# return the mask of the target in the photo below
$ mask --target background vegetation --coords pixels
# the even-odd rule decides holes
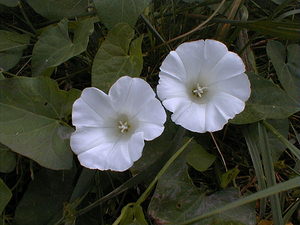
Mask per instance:
[[[251,225],[256,224],[300,224],[299,198],[300,190],[299,110],[300,106],[300,46],[299,1],[293,0],[131,0],[0,0],[0,195],[0,224],[35,225],[73,224],[80,225],[120,224],[124,225],[169,224]],[[155,90],[160,64],[167,54],[183,42],[210,38],[224,42],[230,50],[239,54],[245,63],[251,84],[252,93],[245,110],[235,118],[221,131],[211,134],[190,133],[168,121],[164,134],[156,140],[146,143],[142,158],[128,171],[121,173],[106,171],[96,171],[82,168],[70,150],[69,137],[73,129],[71,121],[71,109],[74,101],[85,87],[94,86],[106,91],[121,76],[126,75],[144,78]]]

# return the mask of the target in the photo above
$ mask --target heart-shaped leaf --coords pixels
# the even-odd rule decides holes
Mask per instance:
[[[34,76],[45,75],[49,75],[49,69],[53,68],[61,64],[71,58],[85,51],[88,44],[89,39],[89,35],[93,32],[94,28],[93,23],[94,25],[95,18],[88,18],[71,24],[75,27],[73,31],[74,35],[73,39],[70,38],[69,33],[68,24],[69,24],[68,20],[64,19],[54,26],[48,27],[43,31],[33,49],[32,64],[32,70]]]
[[[72,154],[70,150],[68,138],[72,128],[65,126],[63,120],[70,115],[72,105],[74,101],[79,95],[79,91],[73,90],[68,92],[59,90],[56,82],[46,77],[32,78],[21,77],[19,78],[12,78],[0,80],[0,141],[7,146],[13,151],[28,157],[34,160],[45,167],[53,169],[69,169],[72,165]]]
[[[134,77],[135,76],[139,76],[141,72],[143,62],[141,49],[142,37],[133,40],[134,36],[134,30],[127,24],[118,24],[109,32],[105,41],[101,45],[94,59],[92,70],[92,85],[101,89],[105,91],[109,90],[112,84],[120,77],[125,75]]]
[[[30,36],[27,34],[21,34],[13,32],[2,30],[0,30],[0,68],[5,69],[3,70],[8,70],[15,66],[19,61],[23,53],[23,51],[28,45],[30,40]]]
[[[300,104],[300,59],[299,61],[300,55],[300,45],[296,44],[292,44],[287,46],[287,52],[283,45],[279,42],[274,40],[268,42],[267,47],[266,46],[268,57],[270,58],[280,82],[287,93],[296,101]]]
[[[60,20],[64,18],[69,18],[84,14],[86,13],[88,8],[89,2],[89,0],[42,0],[44,1],[36,0],[27,0],[27,3],[39,14],[49,19],[54,20]]]
[[[103,22],[107,28],[111,29],[115,25],[118,23],[126,23],[134,27],[135,24],[139,16],[147,6],[150,2],[150,0],[94,0],[94,3],[98,13],[99,19],[100,17],[101,22]]]

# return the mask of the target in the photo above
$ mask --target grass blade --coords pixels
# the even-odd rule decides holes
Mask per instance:
[[[181,223],[175,225],[188,225],[209,217],[226,211],[240,206],[257,200],[263,198],[276,194],[280,192],[295,188],[300,187],[300,177],[296,177],[294,178],[289,180],[275,185],[266,189],[260,191],[240,199],[231,203],[227,204],[224,206],[213,210],[200,216],[191,219]]]
[[[258,128],[258,148],[260,151],[261,156],[262,154],[262,162],[264,170],[264,173],[266,177],[267,185],[269,187],[275,185],[276,183],[274,168],[273,163],[271,150],[269,146],[269,143],[267,133],[265,127],[260,123],[257,124]],[[275,225],[283,225],[282,211],[281,208],[279,196],[278,194],[273,195],[275,196],[270,196],[271,206],[273,217],[273,221]]]

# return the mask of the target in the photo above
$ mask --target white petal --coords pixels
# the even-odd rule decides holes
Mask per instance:
[[[146,104],[144,106],[134,117],[133,120],[139,121],[137,122],[137,127],[135,131],[136,132],[142,132],[145,140],[152,140],[157,137],[160,136],[164,129],[164,124],[166,120],[166,113],[163,107],[158,99],[154,98]]]
[[[184,81],[187,79],[187,75],[184,64],[183,63],[181,59],[175,51],[171,51],[164,60],[160,68],[161,71],[166,73],[182,81]]]
[[[206,127],[207,131],[213,132],[219,130],[221,130],[226,123],[237,114],[244,110],[245,104],[243,101],[231,95],[224,92],[221,92],[212,97],[214,98],[208,103],[206,111]]]
[[[209,102],[206,107],[206,115],[205,119],[206,123],[205,126],[205,130],[210,132],[214,132],[222,129],[223,127],[228,121],[220,112],[216,106],[211,102]]]
[[[87,88],[82,91],[80,98],[75,101],[73,105],[72,116],[72,122],[74,126],[95,126],[93,127],[107,126],[107,122],[116,114],[111,105],[109,97],[103,92],[96,88]]]
[[[227,120],[232,118],[237,114],[243,111],[245,107],[245,105],[244,101],[240,100],[240,99],[233,96],[224,92],[221,92],[219,93],[213,97],[212,102],[218,108],[220,112]]]
[[[192,102],[189,105],[184,108],[176,110],[171,118],[173,122],[191,131],[195,132],[199,132],[201,133],[206,132],[205,127],[205,121],[206,111],[205,113],[206,104],[199,104]]]
[[[202,40],[198,40],[200,41],[195,41],[184,43],[178,46],[176,50],[176,52],[179,56],[184,65],[187,75],[190,80],[198,80],[201,70],[202,67],[205,62],[204,53],[204,43],[206,43]]]
[[[217,82],[217,81],[229,79],[242,73],[245,72],[245,66],[241,58],[236,54],[232,52],[228,52],[221,60],[216,63],[216,64],[210,72],[210,77],[209,79],[213,82]]]
[[[114,143],[117,141],[120,135],[118,135],[115,127],[110,128],[88,127],[81,127],[76,129],[76,131],[72,133],[70,140],[71,149],[72,149],[74,153],[78,155],[79,154],[83,152],[87,151],[101,144]]]
[[[228,51],[227,46],[222,43],[218,41],[214,40],[206,39],[208,40],[205,40],[204,50],[205,64],[203,64],[203,70],[205,76],[205,73],[210,71],[215,65]]]
[[[182,97],[178,97],[174,98],[170,98],[163,101],[163,106],[164,104],[165,108],[174,113],[175,112],[179,110],[181,110],[187,107],[191,104],[191,100],[188,99],[190,98]]]
[[[228,79],[219,81],[211,85],[209,88],[214,90],[215,91],[224,92],[236,97],[244,101],[246,101],[250,96],[251,89],[250,88],[250,83],[248,78],[246,74],[243,73],[241,74]]]
[[[145,143],[144,144],[143,134],[141,133],[135,133],[131,138],[129,142],[129,146],[128,150],[130,157],[133,162],[137,161],[142,155],[142,153]],[[130,168],[132,165],[131,163],[131,165]]]
[[[109,95],[112,101],[112,104],[116,111],[122,114],[133,115],[140,111],[141,108],[151,100],[155,98],[155,94],[149,84],[143,80],[139,78],[132,78],[127,76],[123,76],[115,82],[109,91]]]
[[[185,83],[169,75],[164,73],[165,72],[160,72],[159,77],[160,77],[159,82],[159,83],[157,86],[157,94],[158,96],[162,101],[169,98],[180,97],[188,97],[187,90]]]
[[[133,162],[140,158],[144,146],[143,135],[140,133],[135,133],[130,139],[126,138],[121,138],[117,140],[115,144],[102,144],[88,151],[82,153],[77,156],[81,164],[86,167],[92,169],[107,170],[109,169],[115,171],[125,171],[133,165]]]

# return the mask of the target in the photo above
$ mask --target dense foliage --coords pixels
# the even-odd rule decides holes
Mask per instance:
[[[57,225],[61,224],[92,225],[108,224],[133,225],[158,224],[233,225],[276,224],[300,224],[300,135],[299,111],[300,107],[300,45],[299,0],[289,0],[127,0],[0,0],[0,214],[0,225]],[[237,53],[243,59],[251,85],[251,94],[244,111],[231,120],[221,131],[201,134],[187,131],[171,122],[169,114],[163,135],[152,141],[146,142],[142,157],[126,172],[92,170],[82,167],[71,150],[69,138],[74,129],[71,118],[73,104],[84,88],[93,86],[107,92],[115,81],[123,76],[140,77],[146,81],[156,90],[159,68],[166,55],[182,43],[201,39],[215,39],[225,43],[229,50]]]

